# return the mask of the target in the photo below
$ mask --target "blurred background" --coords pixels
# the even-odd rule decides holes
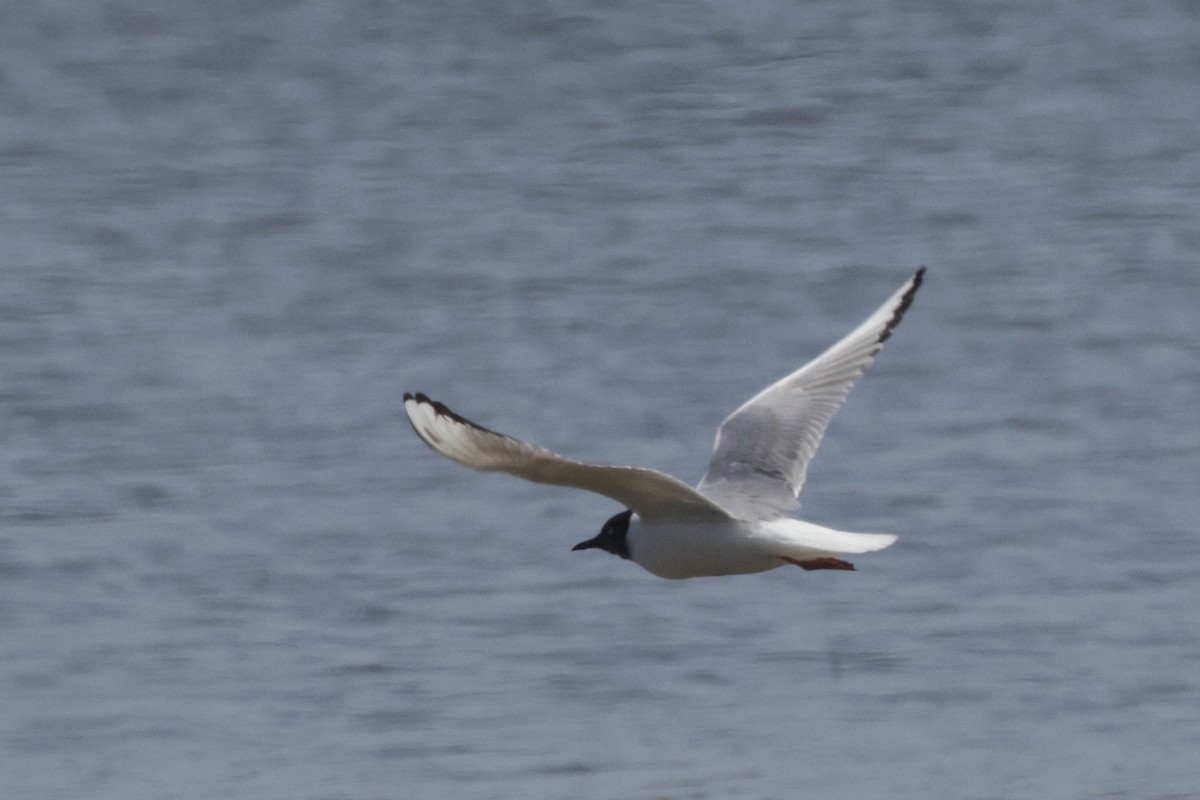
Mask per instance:
[[[0,774],[5,798],[796,798],[1183,798],[1200,791],[1200,549],[1197,545],[1200,358],[1200,6],[1192,2],[605,2],[241,2],[17,0],[0,5]],[[739,403],[848,332],[923,263],[930,273],[908,317],[832,425],[805,487],[803,516],[837,528],[899,533],[895,548],[858,559],[858,573],[799,572],[668,583],[604,554],[568,552],[619,509],[603,498],[470,472],[427,451],[402,417],[401,392],[422,390],[481,423],[579,457],[660,468],[693,482],[704,472],[716,426]]]

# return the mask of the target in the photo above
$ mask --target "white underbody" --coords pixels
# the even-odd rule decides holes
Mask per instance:
[[[627,537],[631,560],[656,576],[672,579],[762,572],[790,563],[784,558],[800,561],[849,553],[863,553],[886,548],[896,540],[894,535],[842,532],[793,518],[780,518],[762,521],[696,522],[644,521],[635,514],[631,519]]]

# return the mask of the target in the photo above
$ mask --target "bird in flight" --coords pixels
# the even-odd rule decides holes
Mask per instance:
[[[606,521],[598,535],[574,546],[574,550],[599,549],[634,562],[656,576],[672,579],[761,572],[790,563],[806,570],[854,570],[853,564],[837,556],[875,551],[890,546],[897,538],[891,534],[843,532],[793,518],[808,466],[831,419],[856,381],[863,375],[910,306],[926,272],[923,266],[859,326],[808,364],[759,392],[736,409],[719,427],[709,468],[695,489],[673,476],[648,468],[596,464],[570,459],[541,447],[482,427],[421,393],[404,395],[404,406],[415,432],[432,450],[475,470],[506,472],[534,482],[589,490],[619,502],[627,508]]]

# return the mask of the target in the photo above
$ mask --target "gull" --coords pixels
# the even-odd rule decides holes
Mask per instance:
[[[404,393],[404,407],[414,430],[430,449],[475,470],[505,472],[534,482],[583,489],[611,498],[626,507],[604,523],[598,535],[574,546],[573,550],[599,549],[631,561],[657,576],[670,579],[756,573],[791,563],[807,570],[853,570],[855,566],[838,555],[867,553],[889,547],[897,538],[891,534],[842,532],[792,517],[810,463],[829,423],[850,390],[871,364],[910,306],[925,274],[923,266],[858,327],[809,363],[759,392],[730,414],[719,427],[708,471],[694,489],[679,479],[652,469],[580,462],[476,424],[421,393]]]

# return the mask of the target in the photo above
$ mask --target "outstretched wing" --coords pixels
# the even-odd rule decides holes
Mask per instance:
[[[424,395],[405,393],[404,406],[415,432],[433,450],[461,464],[477,470],[506,472],[533,482],[584,489],[616,500],[645,519],[728,520],[731,516],[716,503],[678,479],[652,469],[592,464],[568,459],[541,447],[479,426]]]
[[[796,499],[804,482],[808,466],[831,419],[856,381],[864,374],[913,301],[926,269],[921,268],[860,326],[808,364],[753,396],[722,423],[717,434],[713,457],[698,490],[740,518],[767,518],[786,514],[800,505]]]

